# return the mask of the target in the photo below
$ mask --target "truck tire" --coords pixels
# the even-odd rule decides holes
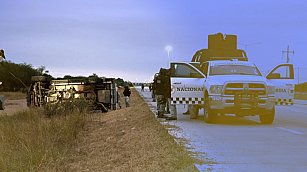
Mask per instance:
[[[199,114],[199,110],[198,106],[194,105],[192,105],[190,111],[191,111],[190,114],[190,119],[197,119]]]
[[[216,116],[217,116],[215,112],[210,108],[209,103],[209,99],[207,96],[205,99],[204,117],[204,121],[207,123],[214,123],[216,120]]]
[[[32,76],[31,79],[32,82],[41,82],[48,81],[48,78],[45,76]]]
[[[275,106],[272,110],[267,112],[267,114],[261,115],[259,115],[260,122],[263,124],[272,124],[274,120],[275,116]]]

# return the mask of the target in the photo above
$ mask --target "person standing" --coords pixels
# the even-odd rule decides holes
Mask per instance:
[[[126,107],[129,107],[130,105],[129,98],[130,100],[131,91],[129,87],[127,86],[126,85],[123,93],[124,94]]]
[[[164,86],[163,79],[163,74],[160,68],[160,70],[159,74],[155,77],[155,83],[154,85],[156,86],[155,91],[155,96],[157,100],[157,117],[160,118],[164,118],[167,116],[164,116],[165,108],[165,103],[166,103],[164,95],[164,89],[163,84]]]
[[[166,116],[164,116],[165,112],[165,109],[168,103],[168,99],[170,98],[170,76],[169,71],[170,70],[161,68],[158,75],[157,74],[154,81],[155,89],[155,93],[157,100],[157,114],[158,118],[166,118]],[[172,117],[171,119],[173,119]]]
[[[164,77],[163,81],[164,79],[164,95],[166,102],[166,109],[167,113],[171,113],[171,116],[167,117],[166,120],[177,120],[177,115],[176,104],[171,104],[171,80],[170,82],[171,74],[171,69],[168,69],[165,73]]]
[[[145,87],[143,83],[141,85],[141,91],[144,91],[144,87]]]

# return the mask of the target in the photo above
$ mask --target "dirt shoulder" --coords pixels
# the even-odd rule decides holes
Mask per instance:
[[[26,98],[26,94],[19,92],[0,92],[0,96],[1,95],[5,97],[5,108],[4,110],[0,110],[0,115],[11,115],[17,112],[26,110],[28,109],[27,107]]]
[[[91,114],[87,123],[86,128],[75,149],[69,156],[69,157],[58,170],[77,171],[195,171],[193,161],[188,155],[186,151],[182,146],[178,145],[168,133],[166,129],[159,123],[147,105],[139,95],[136,90],[132,89],[131,102],[131,107],[125,108],[122,95],[122,109],[105,113]]]

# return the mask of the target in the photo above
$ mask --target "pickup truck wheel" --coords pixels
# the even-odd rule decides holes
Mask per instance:
[[[274,120],[275,116],[275,106],[272,110],[267,112],[267,114],[261,115],[259,115],[259,118],[262,124],[272,124]]]
[[[197,106],[193,105],[192,106],[190,110],[191,110],[190,114],[191,112],[190,116],[190,119],[197,119],[199,114],[199,108]]]
[[[208,96],[205,100],[204,116],[204,119],[206,123],[214,123],[216,119],[216,113],[211,109],[209,105],[209,101]]]

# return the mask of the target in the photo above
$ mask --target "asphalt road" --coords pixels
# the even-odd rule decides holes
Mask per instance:
[[[230,171],[237,172],[244,171],[267,172],[276,171],[280,172],[297,171],[307,172],[307,101],[296,101],[297,104],[290,106],[276,106],[276,117],[273,125],[264,125],[260,124],[258,117],[246,117],[242,118],[232,117],[223,117],[219,118],[216,124],[206,124],[203,120],[203,110],[198,120],[191,120],[188,115],[181,114],[186,111],[184,106],[177,106],[178,116],[178,121],[165,122],[163,118],[160,123],[166,123],[176,125],[178,129],[172,129],[168,131],[178,140],[186,139],[185,145],[187,149],[191,151],[191,155],[199,159],[203,163],[195,164],[200,171]],[[154,112],[157,103],[152,102],[150,91],[146,88],[142,93],[138,87],[137,89]]]

